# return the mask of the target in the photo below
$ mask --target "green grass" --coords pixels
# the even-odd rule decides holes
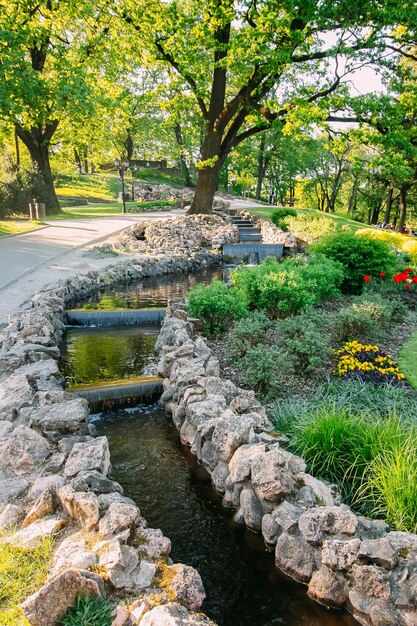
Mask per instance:
[[[101,174],[85,175],[66,176],[62,175],[56,177],[55,186],[57,195],[65,201],[65,197],[95,198],[104,201],[106,200],[111,201],[116,199],[118,194],[121,190],[121,182],[117,176],[109,174],[105,175]]]
[[[417,332],[412,334],[404,345],[399,355],[399,365],[401,370],[405,375],[410,384],[417,390]]]
[[[353,232],[365,228],[371,228],[373,227],[351,219],[340,213],[324,213],[316,209],[306,208],[295,208],[300,215],[310,215],[316,217],[320,216],[329,218],[333,220],[340,229],[343,226],[348,226]],[[277,207],[266,207],[250,207],[246,210],[254,215],[262,218],[269,219],[272,213]]]
[[[382,515],[396,530],[417,532],[417,451],[415,444],[417,429],[415,417],[417,413],[417,394],[410,389],[386,385],[375,386],[357,381],[338,381],[325,385],[307,400],[281,402],[271,409],[269,416],[277,430],[290,436],[290,450],[304,457],[311,473],[339,485],[346,501],[362,512],[373,517]]]
[[[83,596],[78,597],[75,605],[69,609],[66,615],[57,622],[62,626],[111,626],[114,619],[112,612],[114,607],[106,597],[105,599],[94,597],[88,598]]]
[[[25,219],[4,219],[0,221],[0,237],[7,235],[15,234],[39,228],[42,225],[36,221],[32,221]]]
[[[51,538],[46,538],[38,547],[30,549],[0,543],[0,625],[5,626],[29,626],[29,622],[25,618],[19,605],[30,595],[39,589],[45,582],[49,568],[53,545]]]
[[[63,211],[60,215],[52,216],[48,216],[48,221],[51,220],[74,219],[122,215],[122,202],[114,202],[112,203],[83,205],[83,206],[64,207]],[[137,209],[138,214],[143,209],[154,208],[156,212],[160,207],[169,206],[175,207],[176,203],[174,201],[158,200],[159,201],[137,202],[126,202],[127,209]]]

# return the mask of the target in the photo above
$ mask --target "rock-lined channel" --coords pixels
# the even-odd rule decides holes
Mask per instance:
[[[125,494],[137,502],[149,525],[161,529],[172,541],[171,556],[175,562],[183,562],[196,568],[201,575],[207,595],[202,610],[221,626],[269,626],[281,624],[288,626],[353,626],[358,623],[348,614],[329,611],[307,598],[305,587],[283,578],[275,567],[272,553],[267,552],[260,536],[236,527],[221,505],[221,499],[215,494],[208,477],[185,447],[180,444],[178,433],[170,419],[160,410],[150,407],[137,408],[91,416],[100,434],[109,439],[114,479],[123,486]]]
[[[109,441],[114,479],[123,486],[125,494],[137,502],[149,525],[161,529],[172,541],[171,556],[175,562],[183,562],[196,568],[202,577],[207,597],[202,609],[221,626],[270,626],[283,623],[288,626],[353,626],[358,622],[345,613],[329,611],[307,599],[305,587],[287,580],[280,575],[274,564],[273,554],[266,550],[262,538],[233,524],[231,517],[222,507],[220,497],[214,492],[208,476],[185,447],[181,445],[178,433],[172,422],[162,411],[150,406],[133,408],[91,415],[100,435],[105,435]],[[189,288],[197,282],[210,282],[212,271],[198,276],[186,275],[179,278],[148,281],[148,285],[104,294],[93,307],[104,308],[160,306],[166,304],[168,298],[185,296]],[[99,359],[103,361],[106,350],[114,351],[110,340],[100,344]],[[106,336],[123,337],[126,329],[104,329]],[[93,363],[94,349],[87,360],[97,382],[98,363]],[[78,380],[82,378],[77,370],[77,359],[72,359],[72,377]],[[143,358],[138,343],[136,360]],[[89,329],[84,329],[73,333],[87,333]]]

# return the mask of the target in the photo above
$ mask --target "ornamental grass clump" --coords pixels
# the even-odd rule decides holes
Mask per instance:
[[[364,344],[355,340],[345,343],[342,349],[334,351],[338,359],[337,366],[337,372],[340,377],[349,378],[358,378],[366,382],[370,382],[378,384],[388,382],[397,384],[406,382],[405,376],[400,370],[398,365],[389,354],[384,353],[377,345]]]

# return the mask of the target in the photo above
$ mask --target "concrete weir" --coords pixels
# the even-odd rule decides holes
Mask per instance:
[[[122,407],[131,406],[135,406],[143,404],[151,404],[157,401],[160,397],[163,391],[162,380],[159,376],[151,376],[138,379],[125,381],[120,383],[102,384],[98,386],[85,387],[81,389],[71,389],[74,394],[87,400],[92,414],[106,410],[112,410]]]
[[[69,326],[82,326],[86,327],[93,326],[100,327],[115,326],[138,325],[146,325],[151,324],[160,325],[165,317],[165,308],[158,308],[154,309],[135,309],[113,310],[97,310],[87,311],[67,310],[65,317],[65,323]]]
[[[249,264],[257,264],[266,258],[281,258],[283,253],[283,244],[242,243],[239,244],[227,244],[223,245],[223,262],[227,265],[237,265],[242,263]]]

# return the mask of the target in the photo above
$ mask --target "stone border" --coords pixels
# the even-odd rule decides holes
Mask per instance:
[[[223,506],[235,510],[235,520],[256,532],[261,532],[267,545],[275,548],[275,563],[280,570],[294,579],[308,585],[308,596],[327,607],[348,608],[360,624],[378,626],[397,624],[403,626],[417,626],[417,535],[391,531],[385,522],[362,517],[340,502],[334,489],[307,473],[305,461],[285,450],[286,438],[275,433],[266,416],[266,409],[256,400],[254,392],[240,389],[231,382],[220,377],[219,363],[202,336],[194,336],[193,324],[188,321],[186,309],[179,305],[170,308],[163,324],[156,346],[160,356],[159,373],[165,377],[162,401],[180,433],[181,439],[210,474],[214,489],[223,496]]]
[[[58,369],[59,343],[63,335],[65,310],[74,302],[108,286],[152,276],[198,270],[218,263],[219,255],[203,250],[189,255],[144,257],[107,267],[104,273],[91,272],[66,279],[45,288],[24,304],[19,312],[11,316],[8,326],[0,333],[0,529],[19,530],[3,541],[28,547],[38,545],[44,537],[55,535],[57,541],[47,583],[24,602],[22,609],[32,626],[53,626],[81,594],[104,596],[109,594],[131,598],[129,610],[121,605],[117,607],[113,626],[151,626],[162,619],[174,625],[213,626],[214,622],[197,612],[206,596],[198,571],[183,564],[173,564],[169,557],[171,543],[160,530],[148,528],[137,505],[123,494],[122,487],[106,476],[111,468],[107,437],[95,437],[94,428],[88,424],[88,402],[62,390],[63,379]]]

